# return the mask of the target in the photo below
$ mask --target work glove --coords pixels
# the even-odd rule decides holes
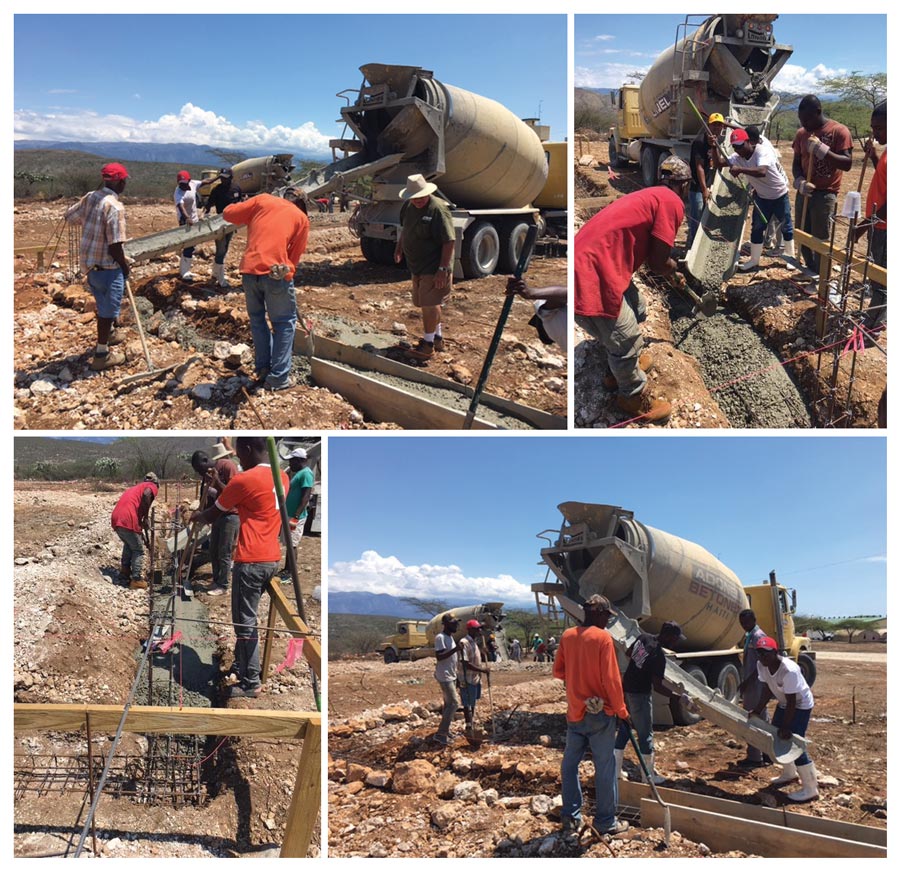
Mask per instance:
[[[677,290],[684,290],[687,283],[685,277],[679,272],[676,271],[671,273],[668,279],[670,286]]]
[[[599,697],[592,697],[585,700],[585,706],[588,713],[595,715],[603,711],[604,705],[604,700]]]
[[[289,521],[289,527],[292,532],[297,528],[298,524],[298,520],[295,518],[290,518]]]
[[[807,152],[818,160],[824,160],[831,150],[827,145],[816,137],[809,137],[807,144]]]
[[[802,177],[799,176],[794,179],[793,187],[803,196],[809,196],[816,191],[815,185]]]

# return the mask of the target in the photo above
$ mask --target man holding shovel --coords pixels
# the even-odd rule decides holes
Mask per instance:
[[[481,636],[482,624],[473,618],[466,623],[467,633],[460,641],[459,646],[461,655],[463,675],[463,682],[460,693],[466,722],[466,732],[468,737],[475,738],[474,712],[476,704],[482,693],[481,675],[489,675],[490,667],[483,662],[479,641]]]
[[[126,490],[118,500],[111,517],[111,525],[123,544],[119,582],[123,584],[128,583],[130,589],[147,589],[147,584],[142,577],[142,566],[144,551],[143,534],[149,527],[149,515],[150,509],[158,493],[158,477],[154,472],[148,472],[142,482]]]
[[[441,724],[432,740],[442,746],[448,746],[451,741],[450,731],[453,718],[459,706],[460,700],[456,690],[457,676],[457,662],[459,647],[453,638],[459,627],[459,620],[449,612],[442,616],[442,631],[435,636],[435,655],[437,660],[434,675],[441,689],[443,702]]]

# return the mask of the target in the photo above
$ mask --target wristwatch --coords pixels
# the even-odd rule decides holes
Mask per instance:
[[[437,271],[444,272],[449,272],[451,271],[451,267],[447,266],[439,266]]]

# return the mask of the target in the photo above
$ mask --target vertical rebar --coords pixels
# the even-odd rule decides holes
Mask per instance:
[[[85,717],[88,755],[88,767],[89,795],[92,805],[94,800],[93,758],[92,747],[92,734],[90,722],[90,713],[86,713]],[[95,820],[93,815],[91,818],[91,831],[93,852],[95,857],[99,855],[97,847]]]

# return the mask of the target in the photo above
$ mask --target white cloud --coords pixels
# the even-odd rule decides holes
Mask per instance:
[[[438,598],[455,600],[471,599],[473,603],[488,601],[501,601],[509,605],[531,605],[534,598],[529,585],[521,583],[511,576],[502,574],[495,577],[468,577],[459,566],[417,565],[406,565],[393,555],[385,557],[372,550],[367,550],[356,560],[345,562],[334,562],[329,571],[329,590],[341,592],[360,592],[381,593],[399,597]]]
[[[46,114],[25,109],[14,111],[14,139],[25,139],[140,142],[189,142],[219,147],[246,148],[288,147],[302,151],[328,153],[328,137],[320,132],[312,121],[296,127],[281,125],[268,127],[260,121],[251,120],[241,127],[222,116],[187,102],[177,114],[166,114],[155,120],[138,120],[125,115],[102,115],[92,111],[67,110]]]
[[[874,556],[870,556],[863,559],[864,562],[875,563],[887,563],[887,555],[876,555]]]
[[[606,34],[601,34],[593,37],[593,41],[610,41],[615,39],[616,37],[612,35]]]
[[[46,93],[53,95],[70,95],[78,93],[78,91],[74,89],[54,88],[56,89],[51,89]]]
[[[842,68],[838,69],[833,69],[820,64],[810,69],[794,64],[787,63],[774,79],[773,86],[775,90],[797,94],[818,93],[822,79],[847,75],[849,71]]]
[[[586,88],[618,88],[627,81],[634,81],[628,77],[634,72],[645,72],[649,69],[649,65],[614,63],[607,63],[592,67],[576,66],[574,73],[575,86]]]

